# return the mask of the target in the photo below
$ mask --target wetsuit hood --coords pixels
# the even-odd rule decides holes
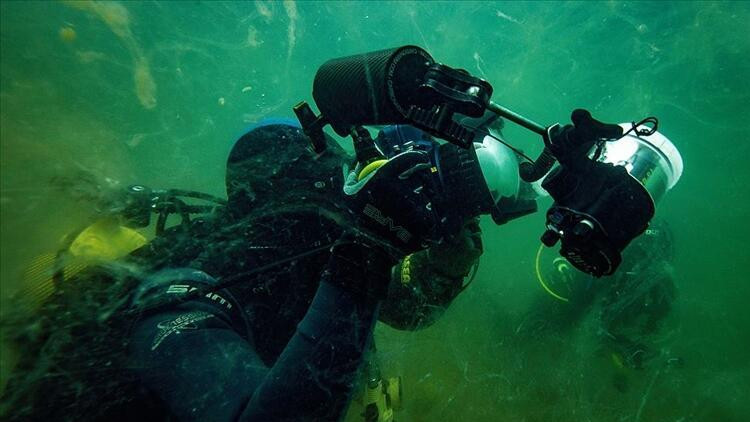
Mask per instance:
[[[294,203],[317,204],[334,200],[340,189],[335,189],[340,183],[341,164],[348,158],[342,148],[331,138],[327,137],[328,147],[321,155],[315,154],[310,147],[310,140],[294,121],[285,119],[266,120],[253,127],[237,140],[228,157],[226,175],[226,183],[229,213],[236,218],[240,218],[269,204],[289,204]]]

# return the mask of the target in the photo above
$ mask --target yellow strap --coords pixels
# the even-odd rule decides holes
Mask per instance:
[[[383,159],[381,160],[377,160],[370,163],[363,168],[360,172],[357,179],[359,181],[361,180],[374,171],[386,163],[389,160]]]
[[[540,262],[541,254],[544,248],[544,245],[540,245],[536,255],[535,267],[536,273],[537,278],[544,290],[552,296],[557,299],[565,302],[569,302],[569,299],[561,296],[551,290],[545,282],[541,274],[540,266]]]

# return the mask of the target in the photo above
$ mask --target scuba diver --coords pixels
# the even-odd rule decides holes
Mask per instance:
[[[610,276],[599,279],[578,271],[563,260],[555,257],[551,262],[543,260],[541,249],[537,254],[536,265],[538,281],[547,294],[538,296],[519,330],[534,336],[546,336],[553,333],[564,335],[588,315],[595,312],[595,316],[598,320],[597,333],[603,350],[608,353],[616,367],[642,369],[659,357],[665,358],[659,348],[661,329],[672,308],[677,292],[674,281],[672,263],[674,256],[673,236],[666,221],[655,220],[643,235],[632,242],[624,254],[622,266],[618,272]]]
[[[413,168],[427,152],[417,150],[385,163],[368,177],[358,170],[358,181],[346,186],[338,173],[349,158],[331,138],[325,154],[315,155],[296,121],[271,118],[255,126],[238,140],[227,159],[227,204],[209,213],[165,229],[160,215],[155,239],[117,261],[108,261],[104,256],[85,270],[69,264],[41,312],[41,323],[51,328],[36,341],[40,356],[30,353],[21,357],[18,374],[9,384],[4,397],[11,402],[6,416],[21,419],[33,418],[80,419],[72,410],[74,403],[93,419],[109,415],[157,419],[170,415],[180,420],[337,420],[349,400],[357,371],[369,350],[373,325],[376,319],[400,329],[418,329],[431,325],[464,287],[463,282],[483,251],[477,219],[467,219],[453,238],[426,250],[416,236],[434,216],[416,213],[425,207],[410,185],[421,175],[403,181],[403,194],[394,175]],[[355,224],[348,209],[364,194],[383,211],[397,207],[410,218],[397,220],[400,227],[415,234],[414,240],[402,243],[401,234],[374,222],[372,234],[346,231]],[[143,226],[155,205],[176,203],[175,198],[160,198],[144,206],[144,200],[160,196],[142,186],[130,187],[125,206],[117,207],[124,225]],[[434,140],[420,131],[397,126],[382,130],[377,144],[394,148],[419,139],[428,148]],[[27,391],[28,374],[23,370],[39,363],[23,359],[54,359],[61,378],[44,375],[45,382]],[[78,386],[89,383],[89,393],[80,398],[70,383],[82,365],[98,368],[87,372],[92,379],[77,379]],[[88,346],[68,356],[50,356],[46,353],[71,352],[67,330],[77,330],[76,341]],[[91,226],[76,236],[68,255],[75,256],[92,231]],[[99,401],[116,393],[120,398],[104,408]],[[128,343],[119,357],[110,341]],[[106,321],[92,321],[86,312],[107,316]],[[234,279],[231,287],[215,290],[210,287]],[[74,305],[74,313],[57,313],[60,308]],[[117,312],[124,310],[130,321],[118,321]],[[146,391],[158,396],[158,406]],[[111,294],[118,300],[101,300]]]
[[[115,261],[100,261],[59,282],[23,331],[23,353],[2,398],[1,416],[17,420],[258,420],[267,421],[340,420],[349,405],[362,367],[369,366],[374,324],[378,320],[400,329],[418,329],[430,325],[466,286],[464,281],[483,252],[477,217],[489,214],[498,225],[536,211],[536,180],[554,198],[542,242],[549,247],[560,241],[560,253],[576,267],[598,277],[616,272],[623,249],[647,228],[657,200],[678,180],[671,166],[678,154],[668,139],[655,146],[656,126],[644,129],[644,122],[621,125],[600,123],[584,110],[573,111],[572,124],[543,127],[488,100],[493,89],[486,81],[437,63],[423,49],[410,46],[328,61],[317,72],[312,92],[321,115],[316,116],[305,102],[294,107],[299,122],[281,119],[260,122],[237,140],[226,162],[226,201],[183,191],[152,191],[142,186],[131,187],[118,209],[124,226],[144,227],[157,212],[156,237]],[[519,164],[523,153],[507,144],[497,132],[498,115],[541,134],[546,144],[539,158]],[[354,165],[340,146],[321,129],[326,124],[354,141]],[[208,211],[179,197],[191,197],[217,204]],[[374,141],[365,126],[386,126]],[[180,215],[181,224],[165,227],[169,214]],[[382,411],[377,403],[368,420],[378,420]]]

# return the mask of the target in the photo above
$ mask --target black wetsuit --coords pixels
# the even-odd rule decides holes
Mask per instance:
[[[210,421],[256,420],[261,421],[339,420],[346,409],[379,313],[379,303],[341,287],[340,280],[328,280],[323,274],[330,257],[325,246],[336,240],[349,222],[341,205],[341,163],[347,158],[335,144],[321,156],[314,156],[296,128],[277,126],[254,131],[253,140],[240,140],[232,153],[243,156],[249,170],[240,186],[229,187],[232,212],[192,224],[191,230],[176,229],[135,253],[129,260],[149,274],[131,296],[131,306],[138,314],[129,345],[130,367],[151,393],[157,395],[171,415],[181,420]],[[399,279],[400,269],[397,265],[381,319],[399,328],[414,329],[430,324],[459,292],[462,279],[444,277],[430,270],[418,253],[414,255],[409,282]],[[233,285],[171,306],[154,306],[232,278]],[[260,273],[253,271],[280,261]]]

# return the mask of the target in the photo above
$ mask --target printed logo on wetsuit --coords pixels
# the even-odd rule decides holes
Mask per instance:
[[[189,285],[181,284],[175,284],[169,286],[166,292],[168,294],[182,294],[191,292],[198,289],[195,287],[193,287]]]
[[[199,288],[185,284],[175,284],[169,286],[165,294],[182,294],[191,293]],[[223,306],[228,310],[230,310],[233,308],[232,304],[218,293],[214,292],[209,292],[202,296]]]
[[[409,242],[412,236],[403,226],[394,226],[393,220],[389,217],[384,216],[380,210],[368,203],[363,210],[363,214],[369,217],[381,225],[388,227],[391,232],[395,232],[397,238],[405,243]]]
[[[194,330],[198,329],[197,323],[208,319],[214,317],[214,315],[204,311],[196,311],[183,314],[172,320],[166,320],[158,323],[157,327],[159,331],[154,338],[151,348],[152,351],[159,347],[159,346],[166,338],[172,334],[180,334],[181,331],[186,330]]]

